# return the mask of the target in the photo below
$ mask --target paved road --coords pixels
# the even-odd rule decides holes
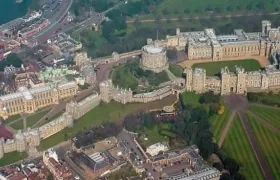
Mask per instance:
[[[273,177],[271,172],[267,164],[261,151],[255,136],[252,130],[244,113],[245,112],[238,112],[238,114],[242,123],[243,127],[244,128],[250,143],[252,147],[256,157],[259,163],[264,175],[266,180],[273,180]]]
[[[259,16],[268,15],[279,15],[280,13],[280,12],[273,12],[271,13],[256,13],[238,14],[220,15],[216,15],[210,16],[212,15],[202,16],[189,17],[175,18],[163,18],[158,20],[154,18],[152,19],[146,19],[140,20],[137,22],[142,22],[147,23],[147,22],[164,21],[176,21],[181,20],[202,19],[209,19],[213,18],[217,19],[218,18],[222,18],[226,17],[226,18],[243,17]],[[126,23],[134,23],[135,21],[135,19],[131,19],[133,20],[127,20]]]

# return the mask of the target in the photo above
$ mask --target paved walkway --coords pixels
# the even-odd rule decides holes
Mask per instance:
[[[245,131],[252,148],[259,164],[264,175],[266,180],[273,180],[273,177],[271,172],[269,168],[268,169],[268,164],[267,164],[261,151],[255,136],[250,126],[244,113],[245,112],[238,112],[238,114],[240,118],[242,125]]]
[[[234,111],[232,112],[231,113],[231,114],[225,126],[218,142],[218,146],[221,147],[225,139],[227,134],[228,134],[229,129],[234,119],[234,117],[236,114],[236,112]]]

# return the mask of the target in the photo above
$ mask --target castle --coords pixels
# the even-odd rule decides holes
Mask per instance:
[[[167,35],[165,40],[157,40],[153,41],[150,39],[147,40],[147,44],[154,44],[158,46],[163,46],[169,48],[175,48],[178,50],[185,50],[187,54],[187,59],[190,60],[212,59],[214,61],[218,61],[227,58],[251,56],[258,56],[269,57],[271,53],[280,48],[280,28],[272,28],[270,21],[264,20],[266,21],[262,21],[262,32],[251,32],[247,33],[242,29],[235,29],[233,34],[227,35],[216,35],[214,29],[206,29],[203,31],[186,32],[182,32],[177,27],[176,31],[176,35]]]
[[[37,128],[32,129],[30,128],[26,131],[19,131],[14,135],[13,139],[8,139],[5,141],[2,137],[0,140],[0,160],[4,154],[9,152],[16,151],[21,152],[30,150],[28,148],[36,147],[40,145],[40,141],[49,137],[57,133],[63,129],[67,127],[72,127],[75,119],[80,117],[95,107],[99,104],[101,100],[101,96],[95,93],[78,103],[76,102],[71,102],[66,105],[66,112],[57,118]]]

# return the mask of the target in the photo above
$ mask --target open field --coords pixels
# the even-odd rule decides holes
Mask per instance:
[[[250,124],[257,139],[259,145],[266,161],[267,162],[270,169],[275,180],[276,179],[280,179],[279,167],[280,161],[280,157],[279,153],[280,149],[280,134],[278,134],[269,129],[268,127],[264,126],[259,122],[252,117],[251,116],[247,116],[247,118]],[[239,138],[241,137],[240,135]]]
[[[274,126],[280,129],[280,119],[279,121],[280,114],[280,110],[265,108],[266,107],[262,107],[251,105],[249,108],[250,111],[257,115],[261,118],[268,122]]]
[[[176,96],[170,96],[166,98],[159,101],[155,101],[150,103],[138,103],[128,104],[124,105],[116,102],[104,103],[94,108],[78,120],[76,122],[73,128],[66,128],[52,136],[42,141],[41,140],[40,148],[45,149],[49,148],[65,140],[65,134],[68,134],[68,137],[72,137],[76,135],[80,131],[85,131],[91,128],[99,126],[106,122],[115,122],[119,121],[126,116],[130,114],[136,113],[140,111],[145,111],[151,109],[158,109],[162,108],[167,105],[169,105],[176,101]]]
[[[22,153],[15,151],[14,152],[6,153],[5,154],[3,157],[2,159],[1,157],[0,163],[0,167],[14,163],[24,159],[28,156],[27,155],[25,152]]]
[[[16,114],[18,115],[9,116],[4,122],[6,124],[10,123],[20,118],[21,118],[20,114]]]
[[[217,142],[220,138],[221,134],[222,133],[225,126],[230,116],[231,112],[226,106],[225,109],[225,110],[223,114],[221,115],[215,114],[217,115],[212,116],[210,120],[212,127],[212,131],[215,139]]]
[[[240,173],[244,175],[246,179],[263,180],[264,180],[264,177],[258,163],[248,139],[246,134],[242,126],[241,122],[237,116],[235,116],[235,117],[229,131],[223,144],[222,149],[231,157],[235,159],[240,163],[241,167],[239,171],[240,171]]]
[[[252,10],[266,10],[264,11],[269,12],[278,11],[277,7],[279,7],[279,1],[277,0],[271,0],[267,1],[259,0],[214,0],[209,1],[201,0],[166,0],[164,1],[158,5],[157,10],[158,13],[167,15],[172,14],[176,15],[181,14],[193,14],[206,13],[210,14],[213,13],[219,13],[244,12]],[[187,6],[190,5],[192,6]]]
[[[172,63],[170,63],[169,66],[169,71],[173,73],[174,76],[178,77],[182,77],[183,72],[183,68],[180,66],[176,64]]]
[[[257,61],[253,59],[244,59],[246,60],[232,61],[222,61],[216,62],[198,63],[193,65],[193,68],[202,68],[206,69],[206,72],[207,76],[211,76],[218,75],[220,72],[221,68],[223,68],[226,66],[228,67],[230,71],[234,72],[235,70],[235,65],[243,67],[246,71],[252,71],[259,70],[261,67],[258,61]]]

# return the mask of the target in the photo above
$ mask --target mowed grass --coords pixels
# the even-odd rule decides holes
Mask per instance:
[[[169,71],[173,73],[174,76],[178,77],[182,77],[183,73],[183,71],[182,67],[176,64],[172,63],[170,63],[169,66]]]
[[[258,164],[258,162],[255,156],[246,134],[242,126],[241,122],[237,116],[235,116],[232,124],[224,142],[222,146],[222,149],[231,157],[235,159],[240,163],[241,167],[239,171],[240,171],[240,173],[244,175],[246,179],[259,180],[264,180],[264,177],[260,168]]]
[[[209,76],[214,76],[219,74],[222,68],[223,68],[226,66],[228,67],[230,71],[235,72],[235,65],[243,67],[246,71],[255,71],[260,69],[261,67],[258,61],[253,59],[245,59],[247,60],[229,61],[210,62],[204,63],[198,63],[193,65],[193,68],[202,68],[206,70],[206,74]]]
[[[166,0],[159,4],[157,8],[157,12],[161,14],[163,14],[163,10],[167,10],[169,14],[183,14],[185,10],[188,10],[190,14],[191,13],[208,13],[205,8],[208,8],[214,12],[214,13],[218,11],[228,13],[234,12],[238,11],[239,13],[243,11],[249,11],[245,8],[248,6],[252,6],[252,10],[258,10],[257,4],[263,4],[264,8],[267,12],[271,12],[277,10],[274,8],[279,7],[279,1],[277,0],[271,0],[267,1],[261,0],[213,0],[209,1],[201,0]]]
[[[252,128],[265,159],[274,177],[274,179],[280,179],[279,167],[280,163],[280,153],[279,155],[280,148],[280,134],[276,133],[256,120],[252,117],[251,116],[247,116],[247,118]]]
[[[19,130],[24,128],[23,121],[23,119],[20,119],[20,120],[11,124],[10,123],[10,127],[12,127],[14,129]]]
[[[124,105],[116,102],[104,103],[94,108],[75,122],[73,128],[66,128],[52,136],[48,138],[41,141],[40,148],[42,150],[47,149],[60,143],[66,140],[65,137],[65,133],[69,137],[73,137],[79,132],[86,131],[94,127],[97,127],[107,122],[116,122],[128,115],[134,113],[141,111],[145,111],[151,109],[158,109],[171,104],[176,101],[176,96],[170,96],[159,101],[155,101],[148,103],[140,103],[128,104]]]
[[[226,106],[225,109],[225,110],[223,114],[221,115],[215,114],[217,115],[212,116],[210,120],[212,127],[212,131],[215,139],[217,142],[220,138],[221,134],[222,133],[225,126],[230,116],[231,112]]]
[[[5,153],[6,154],[2,157],[4,158],[1,158],[0,163],[0,167],[4,166],[17,162],[26,158],[27,158],[27,154],[25,152],[19,153],[21,152],[13,151],[15,152]]]
[[[27,127],[31,127],[32,126],[36,123],[47,114],[50,110],[47,110],[40,112],[36,114],[30,116],[26,118],[26,121]]]
[[[189,104],[195,106],[199,105],[200,103],[199,104],[200,95],[195,93],[196,92],[190,92],[186,91],[181,94],[180,95],[181,103],[185,106]]]
[[[257,106],[251,105],[249,108],[250,111],[257,115],[261,118],[268,122],[274,126],[278,128],[280,128],[280,110],[273,109]]]

